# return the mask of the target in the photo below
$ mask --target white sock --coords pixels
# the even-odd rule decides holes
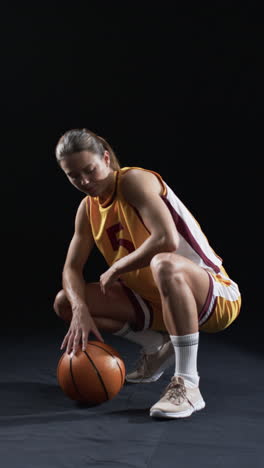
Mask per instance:
[[[175,371],[174,375],[183,377],[185,381],[187,387],[197,387],[199,384],[199,376],[197,370],[197,357],[199,338],[199,332],[195,333],[181,336],[176,336],[172,335],[170,336],[175,352]]]
[[[160,348],[163,343],[163,339],[162,334],[153,330],[147,329],[141,331],[135,332],[131,329],[129,323],[126,323],[119,331],[114,333],[114,335],[120,336],[130,341],[138,344],[142,346],[145,353],[147,354],[151,354],[155,352],[160,349]]]

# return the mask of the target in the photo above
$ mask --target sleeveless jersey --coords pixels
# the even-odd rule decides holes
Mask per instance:
[[[143,243],[150,234],[137,209],[127,202],[120,191],[120,180],[123,174],[132,169],[136,169],[150,172],[158,178],[162,187],[161,197],[170,212],[179,234],[179,245],[176,253],[183,256],[220,277],[229,278],[222,266],[222,259],[215,254],[200,226],[185,206],[157,172],[137,167],[125,167],[115,172],[115,188],[113,193],[102,205],[97,197],[86,196],[86,202],[87,212],[95,242],[109,266],[136,249]],[[132,289],[142,297],[154,303],[160,302],[160,296],[149,266],[126,273],[121,274],[120,278],[126,286]]]

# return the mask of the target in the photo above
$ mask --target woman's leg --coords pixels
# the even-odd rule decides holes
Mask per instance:
[[[175,371],[170,384],[166,389],[161,399],[149,409],[151,417],[170,418],[176,418],[189,416],[195,411],[204,408],[205,404],[199,390],[199,376],[197,370],[197,358],[199,335],[198,316],[206,301],[209,291],[210,281],[207,272],[184,257],[173,253],[162,253],[155,256],[150,263],[154,279],[160,292],[162,304],[164,321],[171,338],[175,353]]]
[[[149,353],[153,352],[160,347],[164,340],[162,334],[153,330],[134,331],[133,329],[142,326],[142,320],[143,310],[141,310],[141,316],[138,321],[135,306],[131,301],[124,288],[120,282],[115,282],[108,291],[106,296],[101,291],[99,283],[87,283],[86,288],[86,301],[92,316],[99,330],[110,332],[120,336],[131,342],[136,343],[142,347],[145,353]],[[57,315],[66,322],[70,322],[72,318],[72,314],[71,305],[62,289],[57,295],[54,302],[54,309]]]
[[[86,302],[90,312],[98,328],[105,331],[112,333],[116,332],[122,328],[127,322],[133,325],[136,324],[136,316],[135,311],[122,286],[119,282],[115,282],[105,296],[101,291],[99,283],[86,283]],[[54,309],[57,315],[66,322],[70,322],[72,318],[72,312],[71,305],[62,289],[57,295],[54,302]]]
[[[208,294],[209,288],[209,277],[206,271],[188,259],[179,255],[172,253],[162,253],[154,256],[150,264],[154,279],[159,290],[161,298],[164,322],[170,335],[184,335],[198,332],[198,313],[202,310]]]

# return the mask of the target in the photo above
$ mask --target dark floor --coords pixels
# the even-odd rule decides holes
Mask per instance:
[[[115,399],[96,407],[81,407],[63,394],[56,381],[56,368],[61,352],[59,348],[66,328],[58,327],[52,330],[8,332],[1,339],[1,388],[0,447],[1,468],[48,468],[121,467],[154,468],[191,467],[216,468],[221,467],[264,468],[264,415],[263,392],[264,383],[263,364],[263,355],[260,348],[249,344],[236,327],[215,335],[200,334],[198,364],[201,391],[206,403],[205,409],[183,420],[154,420],[149,417],[149,409],[159,398],[161,392],[168,383],[173,372],[173,367],[156,383],[150,384],[125,385]],[[132,367],[138,356],[139,347],[120,338],[104,334],[105,341],[116,348],[122,356],[129,371]]]

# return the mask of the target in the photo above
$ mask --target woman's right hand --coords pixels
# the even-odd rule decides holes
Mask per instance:
[[[86,349],[89,335],[92,331],[99,341],[105,342],[101,335],[86,305],[82,305],[73,309],[73,315],[69,329],[65,336],[60,349],[63,350],[66,346],[66,351],[69,355],[71,351],[75,354],[81,344],[83,352]]]

